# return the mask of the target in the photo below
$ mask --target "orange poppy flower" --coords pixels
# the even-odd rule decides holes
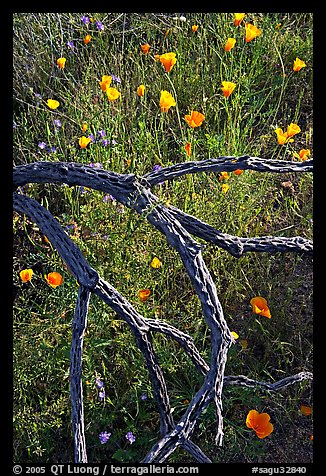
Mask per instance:
[[[152,292],[148,289],[143,289],[139,291],[137,295],[141,302],[146,302],[149,297],[151,293]]]
[[[292,123],[288,126],[287,131],[287,135],[289,138],[297,134],[302,131],[301,130],[300,127],[296,124],[294,123]]]
[[[240,23],[241,23],[245,16],[245,13],[234,13],[234,23],[236,27],[238,27]]]
[[[310,149],[301,149],[299,152],[299,158],[304,161],[309,159],[309,158],[311,154],[311,153]]]
[[[52,272],[47,275],[44,275],[44,277],[47,282],[51,287],[55,288],[59,286],[63,283],[63,278],[61,274],[57,272]]]
[[[87,34],[84,39],[85,40],[83,40],[85,44],[87,44],[91,41],[92,37],[91,35]]]
[[[88,124],[87,123],[83,123],[81,128],[83,132],[87,132],[86,131],[88,127]]]
[[[185,115],[184,117],[186,121],[191,128],[199,127],[203,122],[205,120],[205,116],[201,113],[197,111],[192,110],[190,114],[191,115]]]
[[[276,128],[274,132],[275,132],[277,136],[278,144],[282,145],[289,141],[287,140],[289,139],[286,132],[282,132],[284,131],[280,128]]]
[[[150,45],[148,43],[140,45],[141,49],[144,54],[148,54],[149,48],[150,50]]]
[[[32,276],[33,274],[33,270],[31,269],[25,269],[20,272],[20,277],[22,281],[22,282],[26,283],[25,282],[31,281]]]
[[[312,414],[312,408],[308,406],[302,405],[301,404],[300,411],[304,416],[308,416]]]
[[[190,157],[191,153],[191,143],[188,142],[184,147],[185,150],[188,156]]]
[[[159,54],[155,54],[154,57],[154,58],[156,62],[160,61],[160,55]]]
[[[165,71],[169,73],[173,67],[176,63],[177,59],[176,58],[176,53],[170,52],[162,55],[160,55],[159,59],[162,64],[164,67]]]
[[[64,69],[66,61],[66,58],[62,57],[57,59],[57,64],[60,69]]]
[[[256,296],[250,300],[250,303],[252,307],[252,311],[256,314],[258,314],[268,318],[271,318],[271,314],[265,298],[258,296]]]
[[[108,87],[105,92],[106,92],[107,96],[109,100],[110,101],[114,101],[120,97],[121,93],[115,88]]]
[[[228,38],[226,43],[224,47],[224,49],[227,53],[229,51],[235,46],[236,40],[235,38]]]
[[[103,77],[102,75],[102,81],[100,82],[99,83],[100,86],[102,91],[105,92],[108,87],[110,87],[110,85],[112,81],[112,77],[108,75],[104,75]]]
[[[232,82],[226,81],[222,81],[222,86],[221,88],[225,97],[229,97],[232,93],[234,90],[236,86],[236,84]]]
[[[296,72],[300,71],[303,67],[306,67],[306,65],[301,59],[297,58],[294,60],[293,67],[293,71]]]
[[[244,171],[245,170],[237,169],[235,171],[234,169],[234,174],[237,175],[241,175]]]
[[[87,146],[91,141],[91,139],[84,136],[83,135],[80,139],[79,137],[79,142],[78,140],[79,146],[83,149],[85,149]]]
[[[250,42],[251,41],[257,37],[262,33],[262,30],[258,29],[255,25],[248,23],[245,24],[246,38],[246,42]]]
[[[167,112],[171,106],[176,106],[176,102],[172,95],[167,91],[161,91],[160,102],[160,107],[162,112]]]
[[[270,416],[266,413],[260,413],[255,410],[250,410],[246,418],[246,426],[254,430],[256,434],[260,439],[264,438],[268,436],[273,432],[274,428],[270,421]]]
[[[295,123],[291,123],[285,132],[280,128],[275,129],[275,133],[277,134],[278,144],[282,145],[288,142],[293,142],[293,141],[292,137],[302,131],[301,130],[300,127],[296,124]]]
[[[197,25],[192,25],[192,31],[195,32],[198,30],[199,26]]]
[[[146,87],[142,84],[138,86],[137,91],[138,96],[144,96],[145,88]]]

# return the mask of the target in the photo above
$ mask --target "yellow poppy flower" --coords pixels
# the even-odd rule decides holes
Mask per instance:
[[[195,32],[198,30],[199,26],[197,25],[192,25],[192,31]]]
[[[64,69],[66,61],[66,58],[62,57],[57,59],[57,64],[60,69]]]
[[[91,35],[87,34],[84,39],[85,40],[83,40],[85,44],[87,44],[91,41],[92,37]]]
[[[229,185],[227,184],[223,184],[221,187],[224,194],[226,194],[229,188]]]
[[[154,257],[151,263],[151,266],[155,269],[156,269],[160,268],[162,264],[160,260],[156,257]]]
[[[116,88],[112,88],[110,87],[106,89],[106,93],[109,100],[112,101],[113,101],[119,98],[121,94]]]
[[[112,77],[108,75],[104,75],[103,77],[102,75],[102,81],[100,82],[99,83],[100,86],[102,91],[105,92],[108,87],[110,87],[110,85],[112,81]]]
[[[167,112],[171,106],[176,106],[176,102],[172,95],[167,91],[161,91],[160,102],[160,107],[162,112]]]
[[[245,16],[245,13],[234,13],[234,23],[236,27],[238,27],[240,23],[241,23]]]
[[[296,72],[300,71],[303,67],[306,67],[306,65],[301,59],[297,58],[294,60],[293,67],[293,71]]]
[[[21,280],[25,283],[26,282],[31,281],[33,273],[33,270],[31,269],[24,269],[19,273],[20,275]]]
[[[248,42],[252,41],[254,39],[260,35],[261,35],[262,31],[263,30],[258,29],[255,25],[248,23],[246,23],[245,26],[246,36],[245,41]]]
[[[225,171],[221,172],[220,171],[220,175],[219,180],[228,180],[230,178],[230,174],[229,176],[228,172],[223,172]]]
[[[79,146],[83,149],[85,149],[87,146],[91,141],[91,139],[84,136],[83,135],[80,139],[79,137]]]
[[[232,93],[234,90],[236,86],[236,84],[232,82],[226,81],[222,81],[222,86],[221,88],[223,92],[224,97],[229,97]]]
[[[143,95],[144,97],[145,90],[145,86],[142,84],[138,86],[137,91],[138,96],[142,97]]]
[[[53,110],[58,108],[60,104],[57,100],[49,99],[47,101],[47,105],[50,109],[54,109]]]
[[[82,126],[82,131],[85,132],[86,132],[86,131],[88,128],[88,124],[87,123],[83,123]]]

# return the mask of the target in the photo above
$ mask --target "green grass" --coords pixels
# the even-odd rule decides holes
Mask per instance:
[[[248,44],[244,40],[244,23],[235,28],[231,13],[188,13],[186,23],[163,14],[87,14],[104,25],[104,31],[98,31],[93,22],[86,26],[80,20],[82,13],[14,14],[14,166],[41,160],[102,164],[106,170],[144,175],[157,164],[164,166],[189,160],[183,147],[188,140],[192,145],[191,161],[226,155],[249,155],[271,159],[298,160],[295,155],[301,149],[312,149],[312,13],[249,13],[245,19],[262,29],[262,34]],[[17,462],[69,462],[73,457],[70,416],[69,361],[72,321],[78,286],[51,244],[47,243],[35,224],[14,213],[14,457]],[[146,317],[158,317],[192,335],[199,350],[208,361],[210,354],[210,338],[198,300],[178,254],[167,244],[166,239],[141,216],[113,201],[103,202],[104,193],[57,185],[28,185],[22,190],[48,208],[63,226],[76,226],[68,231],[91,265]],[[241,374],[270,382],[312,367],[312,283],[311,258],[287,253],[249,253],[238,259],[212,245],[205,245],[204,258],[213,277],[230,328],[248,343],[244,349],[238,341],[230,350],[225,375]],[[159,436],[159,418],[144,360],[129,329],[101,300],[92,296],[83,356],[83,375],[86,438],[89,462],[109,461],[139,462]],[[215,172],[186,176],[153,188],[163,203],[170,203],[208,223],[223,232],[245,237],[271,235],[312,237],[312,178],[310,174],[272,174],[249,171],[222,181]],[[214,462],[308,462],[312,460],[312,419],[299,414],[300,404],[312,404],[311,386],[304,382],[275,395],[258,390],[226,388],[223,396],[225,436],[221,450],[214,446],[215,420],[214,408],[209,406],[200,420],[194,439]],[[203,380],[178,346],[161,336],[155,336],[154,343],[167,383],[175,418],[180,417]],[[244,423],[249,409],[269,412],[275,429],[269,437],[261,441]],[[118,100],[110,103],[98,85],[103,75],[113,74],[122,81],[111,84],[122,93]],[[274,131],[278,126],[285,130],[292,121],[302,128],[291,144],[279,145]],[[272,320],[251,313],[250,299],[257,294],[268,299]],[[168,75],[153,55],[171,51],[177,53],[177,63]],[[96,134],[103,129],[110,144],[92,143],[83,151],[77,141],[83,135]],[[178,103],[166,113],[159,112],[160,90],[169,90]],[[183,117],[194,109],[206,115],[202,126],[190,130]],[[43,275],[58,270],[64,278],[64,285],[52,290],[46,283]],[[221,81],[236,82],[234,93],[226,100],[221,91]],[[94,381],[98,375],[104,382],[107,398],[101,402]],[[22,284],[18,272],[29,267],[35,271],[31,282]],[[136,293],[144,287],[153,291],[148,301],[141,304]],[[188,454],[178,451],[170,456],[169,462],[190,461]],[[308,65],[296,74],[291,69],[296,56]],[[101,445],[97,435],[104,430],[113,433],[107,445]],[[236,46],[228,53],[222,49],[228,37],[237,38]],[[60,106],[53,112],[45,105],[48,98],[58,99]],[[155,255],[162,261],[162,267],[154,270],[149,264]],[[62,56],[67,58],[65,69],[59,71],[55,61]],[[131,446],[124,435],[132,430],[137,441]],[[145,84],[145,97],[137,97],[138,84]],[[37,146],[42,141],[57,151],[51,153]],[[149,55],[142,54],[140,44],[150,43]],[[82,40],[89,31],[93,38],[87,46]],[[69,39],[75,42],[74,54],[66,45]],[[292,182],[293,192],[281,185],[284,181]],[[230,186],[225,195],[220,188],[223,182]],[[62,124],[56,132],[53,122],[58,118]],[[81,132],[82,122],[89,124],[86,133]],[[200,25],[196,34],[190,29],[193,24]]]

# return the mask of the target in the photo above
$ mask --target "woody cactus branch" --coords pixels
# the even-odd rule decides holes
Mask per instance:
[[[160,181],[173,179],[188,173],[230,171],[237,169],[249,169],[265,172],[312,172],[312,160],[302,163],[268,160],[247,156],[235,157],[221,157],[204,161],[179,164],[139,177],[132,174],[119,174],[74,163],[62,162],[39,162],[15,168],[13,178],[15,189],[29,183],[59,183],[89,187],[113,195],[119,202],[141,214],[166,237],[169,244],[178,251],[200,301],[206,324],[210,330],[211,344],[211,356],[209,364],[202,358],[191,337],[159,319],[146,319],[113,287],[101,278],[87,262],[81,252],[50,213],[36,201],[20,193],[14,193],[13,203],[15,211],[26,215],[35,222],[57,250],[80,285],[73,325],[70,375],[75,462],[87,462],[84,428],[81,378],[82,366],[82,346],[90,293],[94,293],[106,302],[129,326],[143,355],[149,372],[160,417],[160,439],[145,456],[143,462],[163,462],[180,445],[199,462],[211,462],[198,446],[191,441],[198,419],[209,403],[213,402],[216,412],[216,444],[221,446],[223,437],[222,394],[224,385],[258,386],[263,389],[277,391],[303,379],[312,380],[312,373],[302,372],[273,383],[260,382],[243,376],[225,376],[224,371],[229,347],[234,341],[224,317],[223,310],[217,295],[216,287],[202,256],[202,246],[192,236],[197,236],[222,248],[238,258],[245,252],[252,251],[311,253],[313,243],[301,237],[287,238],[270,237],[244,238],[223,234],[209,225],[173,207],[165,207],[151,191],[151,187]],[[203,383],[194,396],[184,414],[176,424],[173,419],[165,379],[152,343],[152,333],[162,333],[179,343],[193,363],[203,376]]]

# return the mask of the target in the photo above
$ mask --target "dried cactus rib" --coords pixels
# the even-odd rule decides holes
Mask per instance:
[[[312,160],[301,163],[281,161],[269,161],[254,157],[242,156],[238,157],[222,157],[205,161],[179,164],[140,177],[130,174],[123,175],[74,163],[42,162],[16,167],[14,173],[14,184],[16,188],[31,182],[38,183],[65,183],[69,185],[81,185],[113,195],[117,200],[141,214],[165,236],[170,245],[178,251],[200,301],[204,317],[211,332],[211,344],[212,348],[210,366],[204,361],[190,336],[159,320],[145,319],[108,283],[98,276],[97,272],[87,263],[78,247],[73,243],[49,211],[33,200],[21,194],[14,193],[14,210],[30,217],[47,236],[80,284],[73,326],[73,335],[71,351],[71,391],[75,462],[87,462],[84,429],[81,379],[82,339],[85,328],[90,292],[98,295],[129,325],[144,356],[147,365],[160,415],[161,438],[146,455],[143,462],[163,462],[180,445],[199,462],[210,462],[209,458],[190,440],[199,417],[210,402],[215,403],[217,423],[216,444],[221,444],[223,436],[223,422],[221,398],[224,385],[259,386],[263,389],[277,391],[303,379],[312,380],[312,373],[303,372],[270,384],[250,379],[244,376],[224,376],[228,349],[233,339],[224,317],[223,310],[217,295],[216,287],[202,256],[202,247],[191,235],[202,238],[223,248],[238,258],[246,251],[273,251],[312,252],[312,242],[301,237],[289,238],[268,237],[254,238],[241,238],[221,233],[209,225],[173,207],[165,207],[150,190],[155,183],[190,173],[243,169],[250,169],[263,172],[312,171]],[[162,332],[178,342],[204,377],[204,381],[177,424],[173,421],[165,380],[151,341],[151,332]]]

